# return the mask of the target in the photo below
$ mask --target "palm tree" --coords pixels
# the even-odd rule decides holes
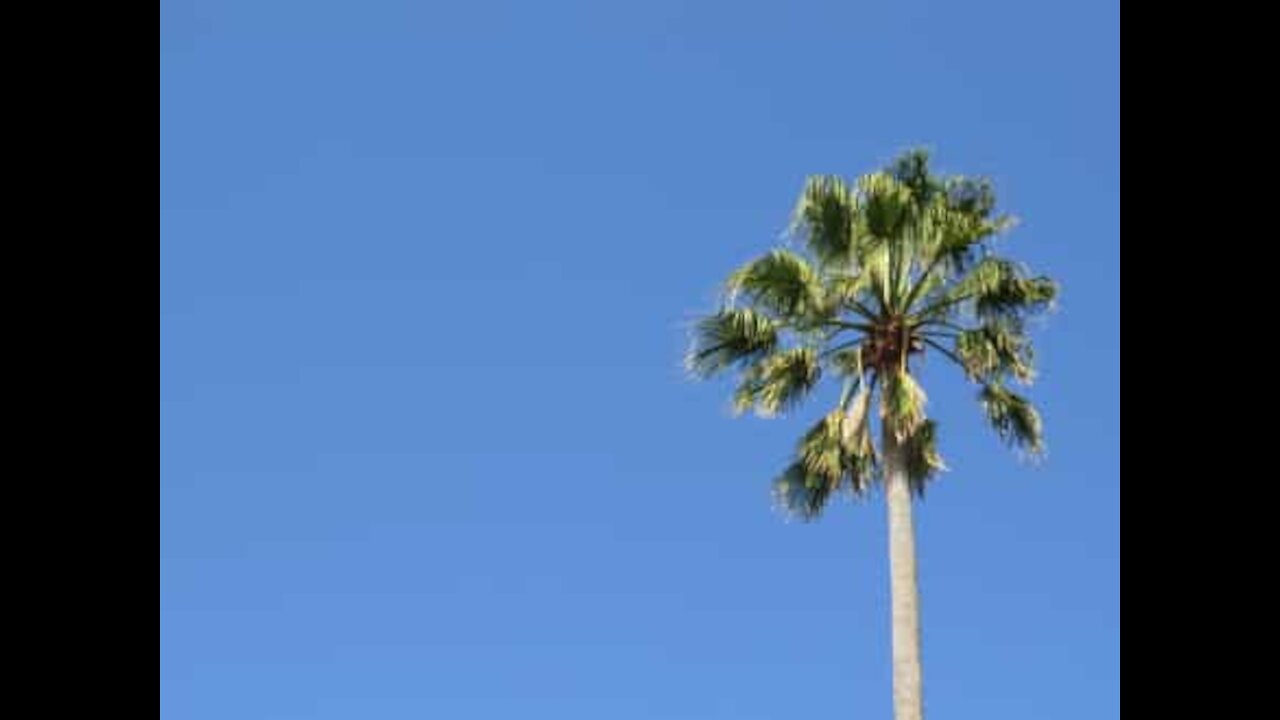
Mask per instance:
[[[829,376],[843,388],[834,407],[799,439],[793,463],[775,480],[775,495],[786,510],[805,520],[815,520],[836,494],[864,495],[882,484],[889,512],[895,720],[922,720],[923,702],[913,500],[945,465],[937,449],[937,424],[925,415],[926,395],[913,372],[930,351],[956,365],[979,389],[978,398],[988,421],[1003,440],[1034,455],[1043,451],[1042,421],[1029,401],[1009,387],[1011,383],[1027,385],[1035,378],[1026,321],[1050,308],[1057,294],[1057,284],[995,254],[994,240],[1014,225],[1010,217],[997,213],[993,186],[985,180],[934,176],[924,151],[911,151],[881,171],[866,175],[851,184],[830,175],[808,179],[790,227],[793,242],[743,266],[729,277],[721,308],[698,322],[686,365],[699,379],[736,372],[735,410],[773,417],[797,406]],[[879,424],[880,447],[873,442],[873,423]]]

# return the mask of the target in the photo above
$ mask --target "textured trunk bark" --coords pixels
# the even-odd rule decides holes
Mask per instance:
[[[913,500],[902,449],[891,431],[884,432],[886,498],[887,502],[891,575],[893,686],[895,720],[923,720],[923,699],[921,653],[919,597],[913,518]]]

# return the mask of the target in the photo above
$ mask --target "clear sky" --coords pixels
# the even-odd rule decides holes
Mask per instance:
[[[982,425],[972,391],[954,374],[930,373],[928,387],[951,468],[919,509],[927,706],[937,720],[1103,720],[1120,717],[1120,53],[1118,0],[921,2],[792,0],[161,1],[160,12],[160,716],[165,720],[514,720],[750,720],[890,717],[887,558],[882,505],[839,503],[819,525],[785,523],[770,507],[769,484],[806,420],[730,420],[726,385],[686,383],[679,367],[688,319],[709,307],[726,272],[775,243],[806,174],[868,172],[912,144],[935,147],[940,170],[993,176],[1007,208],[1025,218],[1007,250],[1064,282],[1062,307],[1038,336],[1051,455],[1040,468],[1021,463]]]

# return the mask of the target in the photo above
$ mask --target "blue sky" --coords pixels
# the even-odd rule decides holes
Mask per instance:
[[[1038,336],[1051,455],[1040,468],[1022,464],[983,427],[970,389],[952,374],[927,378],[951,469],[919,510],[928,707],[935,718],[995,720],[1119,718],[1120,632],[1120,110],[1119,2],[568,1],[160,2],[160,707],[162,719],[731,720],[890,717],[884,512],[879,504],[839,504],[819,525],[786,524],[771,509],[768,483],[804,421],[730,420],[725,385],[686,383],[678,366],[690,317],[709,307],[725,272],[776,242],[805,174],[866,172],[916,143],[935,147],[941,170],[993,176],[1007,208],[1025,218],[1008,250],[1065,283],[1062,307]]]

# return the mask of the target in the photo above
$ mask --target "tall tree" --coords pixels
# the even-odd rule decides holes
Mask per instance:
[[[773,417],[799,405],[829,377],[840,383],[838,402],[797,443],[794,460],[774,481],[780,505],[804,520],[815,520],[837,493],[863,496],[882,485],[888,511],[892,604],[894,703],[896,720],[923,720],[923,698],[913,504],[944,465],[937,448],[937,424],[926,415],[926,395],[915,375],[919,359],[930,352],[955,364],[978,389],[978,399],[992,428],[1009,444],[1036,455],[1043,451],[1042,419],[1030,402],[1009,386],[1031,384],[1036,371],[1026,321],[1052,307],[1058,285],[997,254],[994,241],[1013,226],[1013,219],[998,212],[993,186],[983,179],[935,176],[926,152],[913,150],[887,168],[850,182],[834,176],[813,176],[806,183],[794,215],[790,242],[731,273],[721,308],[698,321],[686,365],[700,379],[736,372],[735,410]]]

